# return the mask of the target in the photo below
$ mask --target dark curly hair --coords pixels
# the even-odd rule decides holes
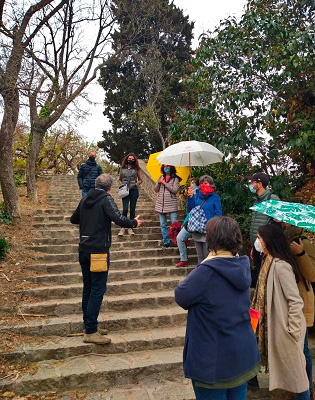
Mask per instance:
[[[130,156],[134,157],[135,161],[135,165],[134,165],[137,170],[139,171],[140,169],[139,163],[137,158],[135,154],[131,152],[129,153],[124,157],[122,161],[121,168],[126,168],[127,166],[127,161],[129,156]]]
[[[170,166],[170,175],[172,176],[176,176],[176,170],[175,166]],[[164,171],[164,166],[168,164],[162,164],[161,168],[161,172],[164,177],[166,176],[165,172]]]
[[[290,245],[288,241],[282,228],[279,226],[272,224],[268,224],[258,227],[258,233],[263,240],[268,251],[270,255],[274,258],[278,258],[289,263],[292,267],[297,282],[299,281],[298,266],[295,257],[291,252]]]
[[[219,250],[226,250],[231,252],[234,256],[241,250],[243,243],[242,235],[239,226],[235,220],[229,217],[223,216],[215,216],[208,221],[206,225],[206,238],[209,248],[209,250],[215,253]]]

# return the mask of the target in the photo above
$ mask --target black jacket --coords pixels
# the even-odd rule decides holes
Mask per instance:
[[[81,165],[78,174],[77,178],[80,189],[84,188],[86,189],[95,188],[95,180],[101,173],[102,175],[102,168],[95,162],[97,161],[90,161],[89,158],[86,162]]]
[[[79,251],[84,251],[90,253],[100,254],[108,252],[111,245],[111,221],[115,222],[119,226],[127,228],[134,228],[138,225],[136,220],[131,220],[121,214],[111,195],[101,189],[91,189],[85,197],[83,197],[78,206],[70,218],[70,222],[73,224],[79,224],[80,228],[80,234]]]

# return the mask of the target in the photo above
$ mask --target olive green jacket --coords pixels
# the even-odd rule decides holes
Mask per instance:
[[[272,219],[268,216],[258,212],[253,212],[252,219],[250,227],[250,238],[251,246],[253,246],[255,241],[257,237],[257,232],[259,227],[263,225],[268,224],[271,220]],[[255,204],[268,200],[280,200],[278,196],[274,194],[272,194],[270,190],[266,188],[266,190],[262,195],[258,196],[256,194]]]

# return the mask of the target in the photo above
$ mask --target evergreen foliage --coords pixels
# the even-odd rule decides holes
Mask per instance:
[[[145,0],[115,0],[112,10],[117,20],[118,29],[112,34],[114,54],[101,71],[100,82],[106,92],[104,113],[112,124],[112,129],[103,133],[104,140],[98,143],[99,147],[103,148],[111,160],[120,163],[123,156],[129,151],[133,151],[140,157],[145,158],[152,152],[159,151],[169,139],[168,127],[174,115],[177,106],[190,104],[192,99],[182,78],[187,74],[192,52],[191,45],[193,23],[188,22],[188,17],[184,17],[181,10],[167,0],[154,0],[149,2]]]
[[[189,80],[190,84],[198,90],[198,106],[192,110],[184,108],[180,111],[177,121],[170,127],[175,141],[189,137],[210,142],[226,154],[238,159],[249,156],[257,168],[279,178],[275,183],[279,192],[289,183],[292,187],[303,184],[309,164],[314,169],[315,135],[315,37],[314,33],[315,19],[314,1],[250,0],[247,9],[238,23],[233,17],[223,21],[215,31],[204,37],[194,60],[194,72]]]

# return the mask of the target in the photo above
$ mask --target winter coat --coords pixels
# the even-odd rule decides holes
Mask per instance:
[[[120,213],[111,195],[101,189],[91,189],[86,196],[83,197],[70,219],[71,224],[80,224],[80,234],[79,251],[83,251],[95,254],[100,254],[108,252],[111,245],[111,222],[125,228],[133,228],[137,227],[137,221],[128,219]]]
[[[211,384],[221,381],[230,381],[241,375],[250,371],[261,361],[255,335],[251,326],[249,312],[250,304],[250,289],[251,277],[249,260],[247,256],[237,257],[227,257],[207,259],[190,273],[175,289],[175,299],[178,305],[188,310],[186,333],[183,357],[184,361],[184,373],[187,378]]]
[[[303,310],[307,325],[309,327],[313,326],[314,322],[314,294],[312,286],[309,282],[315,282],[315,247],[306,237],[302,236],[302,240],[304,247],[304,254],[300,256],[296,256],[296,260],[298,265],[299,282],[297,283],[300,295],[302,297],[304,305]],[[293,226],[285,229],[285,234],[291,244],[293,240],[299,243],[299,239],[301,232],[301,228]]]
[[[155,206],[155,210],[159,213],[165,213],[176,212],[178,209],[178,202],[177,195],[179,188],[179,180],[176,176],[172,176],[169,182],[164,185],[158,182],[154,185],[154,191],[158,193],[158,197]]]
[[[272,218],[264,214],[257,212],[253,212],[250,228],[250,238],[251,246],[253,246],[255,241],[257,237],[257,232],[259,227],[263,225],[268,224],[272,219]],[[255,195],[255,204],[257,204],[263,201],[270,200],[279,200],[279,197],[276,195],[271,193],[270,189],[266,189],[266,190],[263,194],[259,196]]]
[[[215,193],[211,193],[206,195],[202,194],[200,190],[197,190],[193,196],[188,198],[187,203],[187,209],[189,212],[195,207],[199,205],[203,204],[202,208],[204,212],[207,219],[208,220],[216,216],[222,216],[222,210],[220,196]],[[206,234],[196,232],[192,232],[192,237],[194,241],[202,242],[206,242]]]
[[[131,189],[136,189],[137,187],[137,181],[138,181],[142,182],[140,172],[135,168],[129,168],[129,170],[126,166],[126,168],[123,168],[120,170],[119,179],[123,184],[128,184],[130,190]]]
[[[268,342],[269,382],[269,390],[281,389],[296,393],[305,392],[309,387],[309,383],[306,371],[306,362],[303,350],[306,328],[306,324],[303,312],[303,301],[299,293],[292,267],[287,262],[278,259],[274,259],[270,267],[267,282],[267,308]]]
[[[196,194],[195,194],[191,197],[188,198],[187,203],[187,208],[188,212],[189,212],[195,207],[202,204],[203,203],[202,209],[204,210],[205,215],[207,219],[208,220],[214,217],[215,216],[222,216],[222,210],[220,197],[219,195],[215,193],[211,193],[206,195],[203,195],[200,190],[197,190]]]
[[[97,164],[95,160],[90,162],[89,158],[86,162],[81,165],[78,174],[77,178],[80,189],[84,189],[88,190],[91,188],[95,188],[95,180],[101,173],[102,175],[102,168]]]

